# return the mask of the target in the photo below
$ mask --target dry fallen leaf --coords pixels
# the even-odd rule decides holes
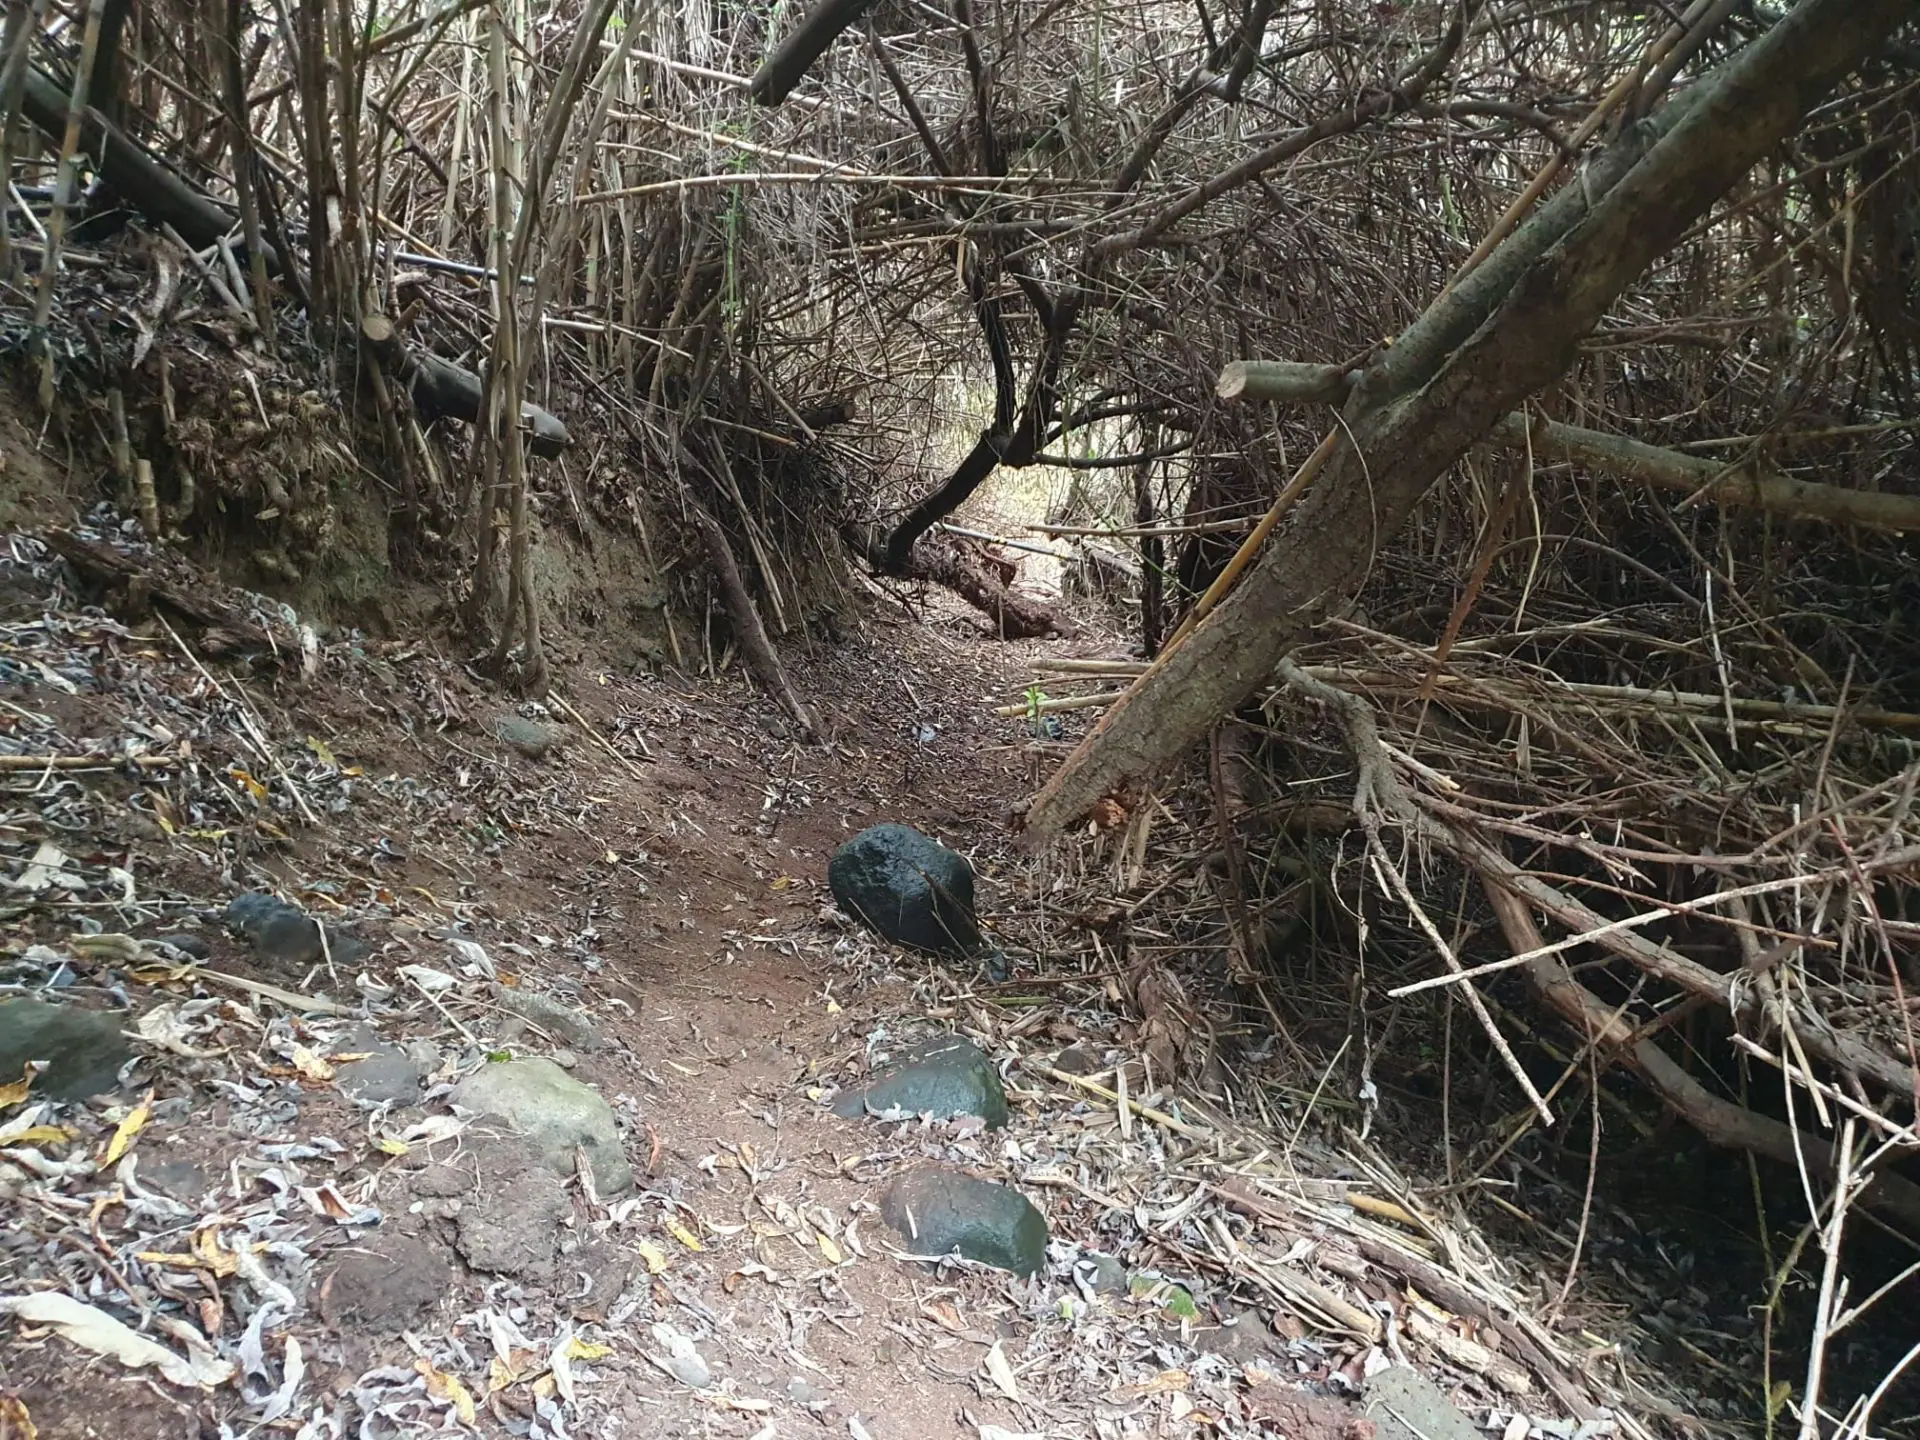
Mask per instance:
[[[665,1220],[666,1229],[685,1247],[696,1252],[703,1252],[705,1247],[693,1232],[676,1219],[670,1217]]]
[[[25,1146],[36,1147],[46,1145],[67,1143],[72,1137],[71,1132],[59,1125],[35,1125],[15,1131],[9,1131],[4,1137],[0,1137],[0,1143],[9,1146]]]
[[[984,1363],[988,1376],[999,1391],[1008,1399],[1017,1404],[1022,1403],[1022,1397],[1011,1367],[1005,1356],[1002,1343],[996,1340],[986,1353]]]
[[[169,1382],[182,1387],[210,1389],[227,1382],[236,1374],[233,1364],[209,1354],[191,1360],[138,1333],[105,1312],[63,1294],[47,1293],[0,1297],[0,1312],[10,1313],[23,1323],[50,1326],[68,1341],[94,1353],[109,1356],[129,1368],[155,1367]]]
[[[335,1068],[304,1045],[296,1044],[292,1047],[291,1058],[294,1066],[304,1078],[318,1083],[334,1080]]]
[[[27,1099],[35,1071],[33,1065],[29,1064],[19,1080],[0,1086],[0,1108],[8,1108],[21,1104]]]
[[[101,1164],[103,1169],[117,1164],[152,1117],[153,1093],[150,1089],[138,1105],[121,1120],[110,1140]]]
[[[429,1393],[435,1400],[452,1407],[460,1423],[470,1427],[476,1424],[477,1415],[474,1401],[470,1393],[457,1377],[434,1367],[429,1360],[422,1358],[416,1361],[414,1368],[424,1379]]]
[[[38,1432],[23,1401],[13,1395],[0,1395],[0,1440],[37,1440]]]
[[[660,1274],[669,1266],[669,1258],[662,1249],[651,1241],[642,1239],[638,1243],[637,1248],[650,1274]]]

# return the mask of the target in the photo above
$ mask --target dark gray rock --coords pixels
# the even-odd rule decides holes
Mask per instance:
[[[262,964],[284,970],[302,970],[330,958],[336,965],[355,965],[368,954],[368,947],[357,938],[333,926],[324,927],[305,912],[270,894],[251,892],[237,896],[226,909],[226,923],[236,933],[248,940]]]
[[[555,751],[564,747],[567,737],[565,729],[509,714],[494,717],[491,728],[494,735],[527,758],[538,760]]]
[[[155,937],[154,943],[170,946],[198,960],[205,960],[211,957],[211,947],[203,936],[190,932],[177,932]]]
[[[980,1180],[947,1169],[935,1167],[912,1172],[897,1179],[881,1198],[881,1214],[888,1225],[902,1235],[912,1253],[922,1256],[944,1256],[955,1251],[967,1258],[1023,1276],[1036,1275],[1044,1265],[1048,1231],[1044,1217],[1022,1194],[1008,1187]]]
[[[964,1037],[945,1035],[920,1043],[896,1066],[885,1071],[863,1090],[846,1092],[836,1099],[834,1111],[845,1119],[897,1111],[912,1115],[931,1114],[938,1118],[977,1116],[990,1128],[1004,1127],[1008,1119],[1008,1106],[1003,1084],[991,1059]]]
[[[1379,1440],[1482,1440],[1475,1426],[1428,1377],[1409,1367],[1395,1366],[1382,1370],[1366,1381],[1362,1399],[1363,1414],[1376,1425]]]
[[[413,1194],[424,1198],[454,1198],[463,1196],[479,1186],[478,1174],[470,1163],[454,1162],[432,1162],[413,1174],[408,1183]]]
[[[964,857],[909,827],[889,822],[866,829],[838,849],[828,865],[829,886],[841,909],[895,943],[931,953],[962,958],[976,954],[982,946],[974,909],[974,873]]]
[[[34,1093],[61,1100],[77,1100],[117,1088],[117,1072],[133,1057],[133,1051],[120,1032],[133,1021],[124,1013],[87,1010],[75,1005],[54,1004],[28,997],[0,1002],[0,1084],[18,1081],[30,1061],[44,1061],[49,1066],[34,1080]]]
[[[536,1026],[558,1041],[583,1051],[596,1051],[605,1045],[604,1035],[592,1019],[578,1010],[548,996],[504,986],[495,986],[495,1000],[505,1009]]]
[[[1256,1363],[1279,1352],[1273,1332],[1260,1311],[1250,1307],[1238,1307],[1217,1326],[1196,1327],[1192,1332],[1195,1347],[1239,1365]]]
[[[392,1232],[370,1236],[365,1244],[348,1248],[322,1281],[322,1309],[332,1323],[349,1322],[356,1328],[393,1336],[409,1328],[451,1293],[456,1279],[452,1263],[437,1247],[418,1237]]]
[[[370,1030],[362,1027],[351,1034],[340,1048],[349,1053],[364,1053],[367,1058],[338,1064],[336,1071],[336,1083],[341,1091],[356,1102],[372,1108],[383,1104],[412,1105],[421,1098],[426,1071],[416,1059],[405,1051],[382,1040]]]
[[[165,1196],[186,1204],[199,1204],[211,1187],[211,1178],[205,1165],[194,1159],[179,1157],[155,1161],[150,1159],[137,1167],[136,1174],[139,1183]]]
[[[1079,1047],[1070,1047],[1061,1051],[1053,1060],[1054,1067],[1067,1074],[1086,1076],[1094,1075],[1103,1068],[1097,1056]]]
[[[454,1103],[481,1115],[499,1118],[532,1143],[543,1163],[554,1174],[571,1176],[575,1169],[575,1146],[586,1148],[598,1192],[605,1197],[625,1190],[632,1185],[632,1172],[625,1157],[620,1133],[612,1110],[597,1092],[545,1058],[531,1058],[484,1065],[461,1080],[449,1096]]]
[[[539,1279],[551,1277],[562,1225],[572,1216],[572,1204],[559,1177],[546,1168],[532,1166],[506,1175],[490,1177],[477,1193],[463,1201],[457,1218],[457,1249],[471,1267],[485,1272]]]

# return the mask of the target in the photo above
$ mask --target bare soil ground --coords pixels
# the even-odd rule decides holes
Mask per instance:
[[[485,1192],[490,1154],[464,1137],[393,1142],[422,1111],[355,1109],[335,1082],[354,1052],[345,1015],[290,1016],[278,1005],[151,966],[82,976],[82,1001],[198,1009],[189,1056],[150,1051],[135,1082],[151,1087],[134,1141],[137,1206],[89,1163],[133,1106],[97,1107],[7,1182],[15,1217],[0,1290],[74,1289],[123,1314],[183,1301],[171,1332],[223,1343],[281,1282],[296,1303],[255,1334],[239,1383],[196,1394],[27,1324],[0,1340],[0,1382],[43,1437],[229,1435],[256,1423],[300,1435],[430,1433],[460,1423],[493,1433],[971,1436],[1042,1429],[1023,1391],[985,1379],[983,1353],[1044,1315],[1044,1294],[1000,1275],[945,1272],[894,1260],[871,1200],[886,1175],[926,1155],[998,1170],[995,1141],[836,1120],[819,1101],[865,1068],[870,1035],[954,1024],[953,987],[920,962],[885,953],[831,913],[823,876],[832,849],[869,822],[901,819],[972,853],[991,909],[1005,902],[1000,819],[1027,782],[1023,728],[985,713],[1019,675],[1020,648],[983,643],[955,612],[918,625],[876,611],[860,638],[802,663],[799,679],[834,714],[835,744],[792,744],[773,706],[740,686],[585,670],[562,678],[573,718],[553,753],[528,759],[491,733],[501,700],[427,643],[334,647],[309,685],[215,677],[158,623],[124,626],[57,593],[21,612],[10,654],[65,655],[61,685],[17,668],[4,698],[36,745],[95,752],[144,728],[185,740],[196,758],[144,789],[113,773],[85,776],[84,835],[60,837],[77,870],[106,861],[137,880],[138,900],[100,914],[103,929],[163,934],[178,916],[261,885],[351,922],[371,947],[363,984],[395,987],[363,1008],[382,1040],[426,1050],[444,1076],[509,1032],[477,981],[428,997],[394,977],[407,963],[453,971],[443,932],[479,942],[511,986],[555,995],[594,1022],[603,1044],[563,1058],[623,1115],[639,1189],[627,1198],[572,1196],[559,1266],[506,1281],[462,1264],[444,1172],[465,1167]],[[354,981],[340,969],[266,966],[236,938],[206,926],[211,969],[354,1007]],[[694,1341],[713,1382],[698,1389],[672,1378],[647,1322],[671,1322]],[[341,1224],[285,1197],[317,1189],[383,1215],[379,1225]],[[13,907],[18,938],[57,945],[70,925],[37,907]],[[272,1279],[191,1253],[226,1255],[244,1234],[265,1245]],[[568,1051],[534,1026],[512,1043],[516,1054]]]
[[[1506,1440],[1646,1432],[1595,1401],[1560,1341],[1505,1304],[1490,1255],[1407,1210],[1408,1192],[1381,1162],[1335,1153],[1307,1126],[1314,1100],[1256,1046],[1213,1095],[1156,1080],[1122,968],[1069,909],[1099,878],[1085,856],[1039,862],[1014,853],[1005,819],[1061,740],[991,712],[1022,689],[1039,642],[993,643],[959,609],[874,602],[835,644],[792,642],[795,679],[829,716],[831,744],[796,744],[773,704],[730,672],[711,682],[599,666],[590,636],[539,721],[552,744],[507,744],[508,703],[439,641],[332,636],[307,679],[293,654],[238,664],[202,658],[202,636],[121,596],[82,595],[31,539],[13,538],[0,649],[8,941],[7,996],[55,988],[139,1035],[124,1093],[75,1109],[0,1091],[0,1191],[15,1222],[0,1245],[0,1306],[62,1296],[130,1328],[116,1339],[29,1309],[0,1324],[0,1436],[386,1436],[467,1432],[548,1436],[1086,1437],[1202,1434],[1368,1440],[1355,1396],[1381,1367],[1412,1360]],[[823,877],[835,846],[881,819],[911,823],[969,855],[1015,968],[1006,982],[889,950],[835,912]],[[449,1107],[450,1087],[491,1059],[549,1056],[611,1104],[635,1186],[603,1195],[587,1169],[564,1183]],[[1048,1217],[1050,1263],[1037,1278],[914,1259],[878,1211],[890,1180],[928,1162],[1018,1186]],[[959,1031],[996,1059],[1013,1105],[1010,1125],[836,1119],[830,1100],[917,1036]],[[336,927],[326,953],[273,958],[226,931],[220,913],[236,893],[271,889]],[[151,942],[184,934],[205,960]],[[397,1069],[397,1090],[359,1088]]]

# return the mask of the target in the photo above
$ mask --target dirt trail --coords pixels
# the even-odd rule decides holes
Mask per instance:
[[[236,663],[124,595],[87,596],[35,541],[15,536],[0,561],[1,898],[0,1051],[50,1018],[90,1029],[68,1058],[117,1091],[78,1105],[48,1098],[55,1071],[0,1091],[0,1197],[16,1222],[0,1241],[0,1440],[28,1437],[700,1436],[992,1440],[1200,1434],[1316,1440],[1475,1440],[1476,1428],[1406,1363],[1414,1359],[1506,1440],[1648,1435],[1599,1409],[1555,1337],[1511,1319],[1493,1256],[1457,1227],[1447,1267],[1406,1237],[1408,1187],[1375,1151],[1333,1149],[1289,1116],[1282,1155],[1273,1116],[1303,1096],[1251,1049],[1231,1084],[1173,1086],[1145,1055],[1154,1040],[1086,906],[1113,892],[1085,857],[1017,857],[1005,820],[1061,740],[992,714],[1044,642],[990,643],[957,608],[910,617],[878,603],[842,642],[791,646],[795,679],[828,716],[832,744],[797,745],[775,706],[730,676],[709,684],[599,667],[590,636],[544,715],[516,713],[433,642],[332,637],[305,680],[298,643]],[[823,877],[836,846],[880,820],[911,823],[968,855],[1015,969],[1011,983],[893,950],[836,911]],[[1011,1103],[1006,1128],[834,1104],[926,1037],[976,1041]],[[915,1258],[928,1192],[890,1200],[890,1186],[929,1169],[985,1181],[1037,1275]]]
[[[995,1165],[995,1145],[976,1136],[837,1120],[818,1100],[865,1070],[868,1037],[951,1026],[955,1012],[927,1015],[929,966],[886,952],[832,913],[822,877],[834,846],[882,818],[915,824],[973,854],[989,909],[1015,901],[999,872],[1005,808],[1023,791],[1026,740],[983,703],[1020,682],[1022,648],[981,643],[957,614],[921,626],[877,614],[859,640],[801,661],[798,677],[830,710],[838,739],[826,748],[791,744],[772,705],[736,689],[584,669],[561,686],[576,708],[554,747],[504,744],[500,702],[423,644],[336,656],[306,689],[220,682],[149,626],[127,629],[73,612],[39,626],[21,615],[47,653],[64,645],[73,679],[114,680],[111,702],[28,681],[8,687],[13,708],[92,741],[146,725],[182,696],[207,787],[269,798],[252,825],[213,825],[187,776],[140,795],[122,784],[77,868],[119,852],[154,909],[221,906],[236,887],[278,889],[372,946],[362,973],[393,988],[360,1027],[337,1015],[287,1016],[275,1005],[148,964],[82,978],[118,987],[137,1015],[158,1003],[192,1015],[135,1077],[151,1089],[133,1143],[135,1175],[74,1163],[41,1177],[10,1166],[9,1196],[27,1222],[4,1255],[6,1293],[79,1286],[110,1311],[184,1308],[153,1334],[193,1352],[204,1336],[224,1352],[275,1292],[288,1300],[243,1337],[238,1382],[195,1396],[29,1325],[0,1339],[0,1382],[45,1437],[243,1434],[249,1420],[300,1435],[427,1433],[467,1419],[487,1433],[945,1436],[1034,1430],[1031,1413],[982,1377],[983,1352],[1013,1326],[1025,1288],[999,1275],[943,1274],[892,1259],[872,1201],[884,1177],[922,1155]],[[638,1188],[624,1197],[521,1195],[483,1142],[406,1125],[438,1111],[433,1087],[479,1053],[554,1056],[609,1100],[624,1121]],[[409,988],[402,965],[455,971],[444,934],[476,942],[511,988],[556,996],[595,1033],[582,1037],[512,1018],[475,978],[433,993]],[[559,1257],[504,1278],[468,1267],[462,1213],[497,1191],[528,1225],[560,1231]],[[280,966],[209,927],[210,967],[256,983],[352,1001],[354,982],[321,966]],[[354,1108],[344,1076],[374,1046],[429,1069],[425,1107]],[[131,1108],[124,1101],[75,1131],[70,1156],[103,1155]],[[221,768],[216,751],[249,747],[221,730],[267,730],[271,753]],[[710,1382],[694,1388],[674,1370],[673,1333],[689,1339]],[[281,808],[338,811],[277,844]],[[269,1259],[267,1275],[230,1257],[248,1233]],[[280,768],[303,743],[328,774]],[[342,1206],[384,1216],[379,1225],[336,1224]]]

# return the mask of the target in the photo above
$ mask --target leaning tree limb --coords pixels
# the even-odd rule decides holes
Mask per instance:
[[[819,723],[790,680],[768,636],[721,525],[688,491],[684,493],[685,506],[705,547],[743,655],[755,675],[764,683],[798,728],[802,739],[810,743],[821,736]]]
[[[1574,463],[1636,483],[1683,493],[1702,501],[1760,509],[1779,515],[1904,533],[1920,530],[1920,497],[1856,489],[1800,480],[1754,461],[1729,465],[1607,432],[1544,419],[1513,411],[1496,422],[1487,438],[1500,443],[1530,448],[1536,457]],[[1300,403],[1345,401],[1359,382],[1362,372],[1337,366],[1294,362],[1240,361],[1223,368],[1215,390],[1222,399]]]
[[[790,94],[811,67],[841,33],[859,21],[873,0],[822,0],[804,16],[799,26],[783,40],[750,79],[748,93],[760,105],[778,105]]]
[[[1362,582],[1380,545],[1397,533],[1430,486],[1525,398],[1560,377],[1616,298],[1764,156],[1798,127],[1809,110],[1912,15],[1910,0],[1804,0],[1787,18],[1654,116],[1631,127],[1580,183],[1570,184],[1428,312],[1363,378],[1343,413],[1340,451],[1295,509],[1290,530],[1250,570],[1222,605],[1147,671],[1039,792],[1024,819],[1035,839],[1060,835],[1114,789],[1163,769],[1255,690],[1331,605],[1344,603]]]

